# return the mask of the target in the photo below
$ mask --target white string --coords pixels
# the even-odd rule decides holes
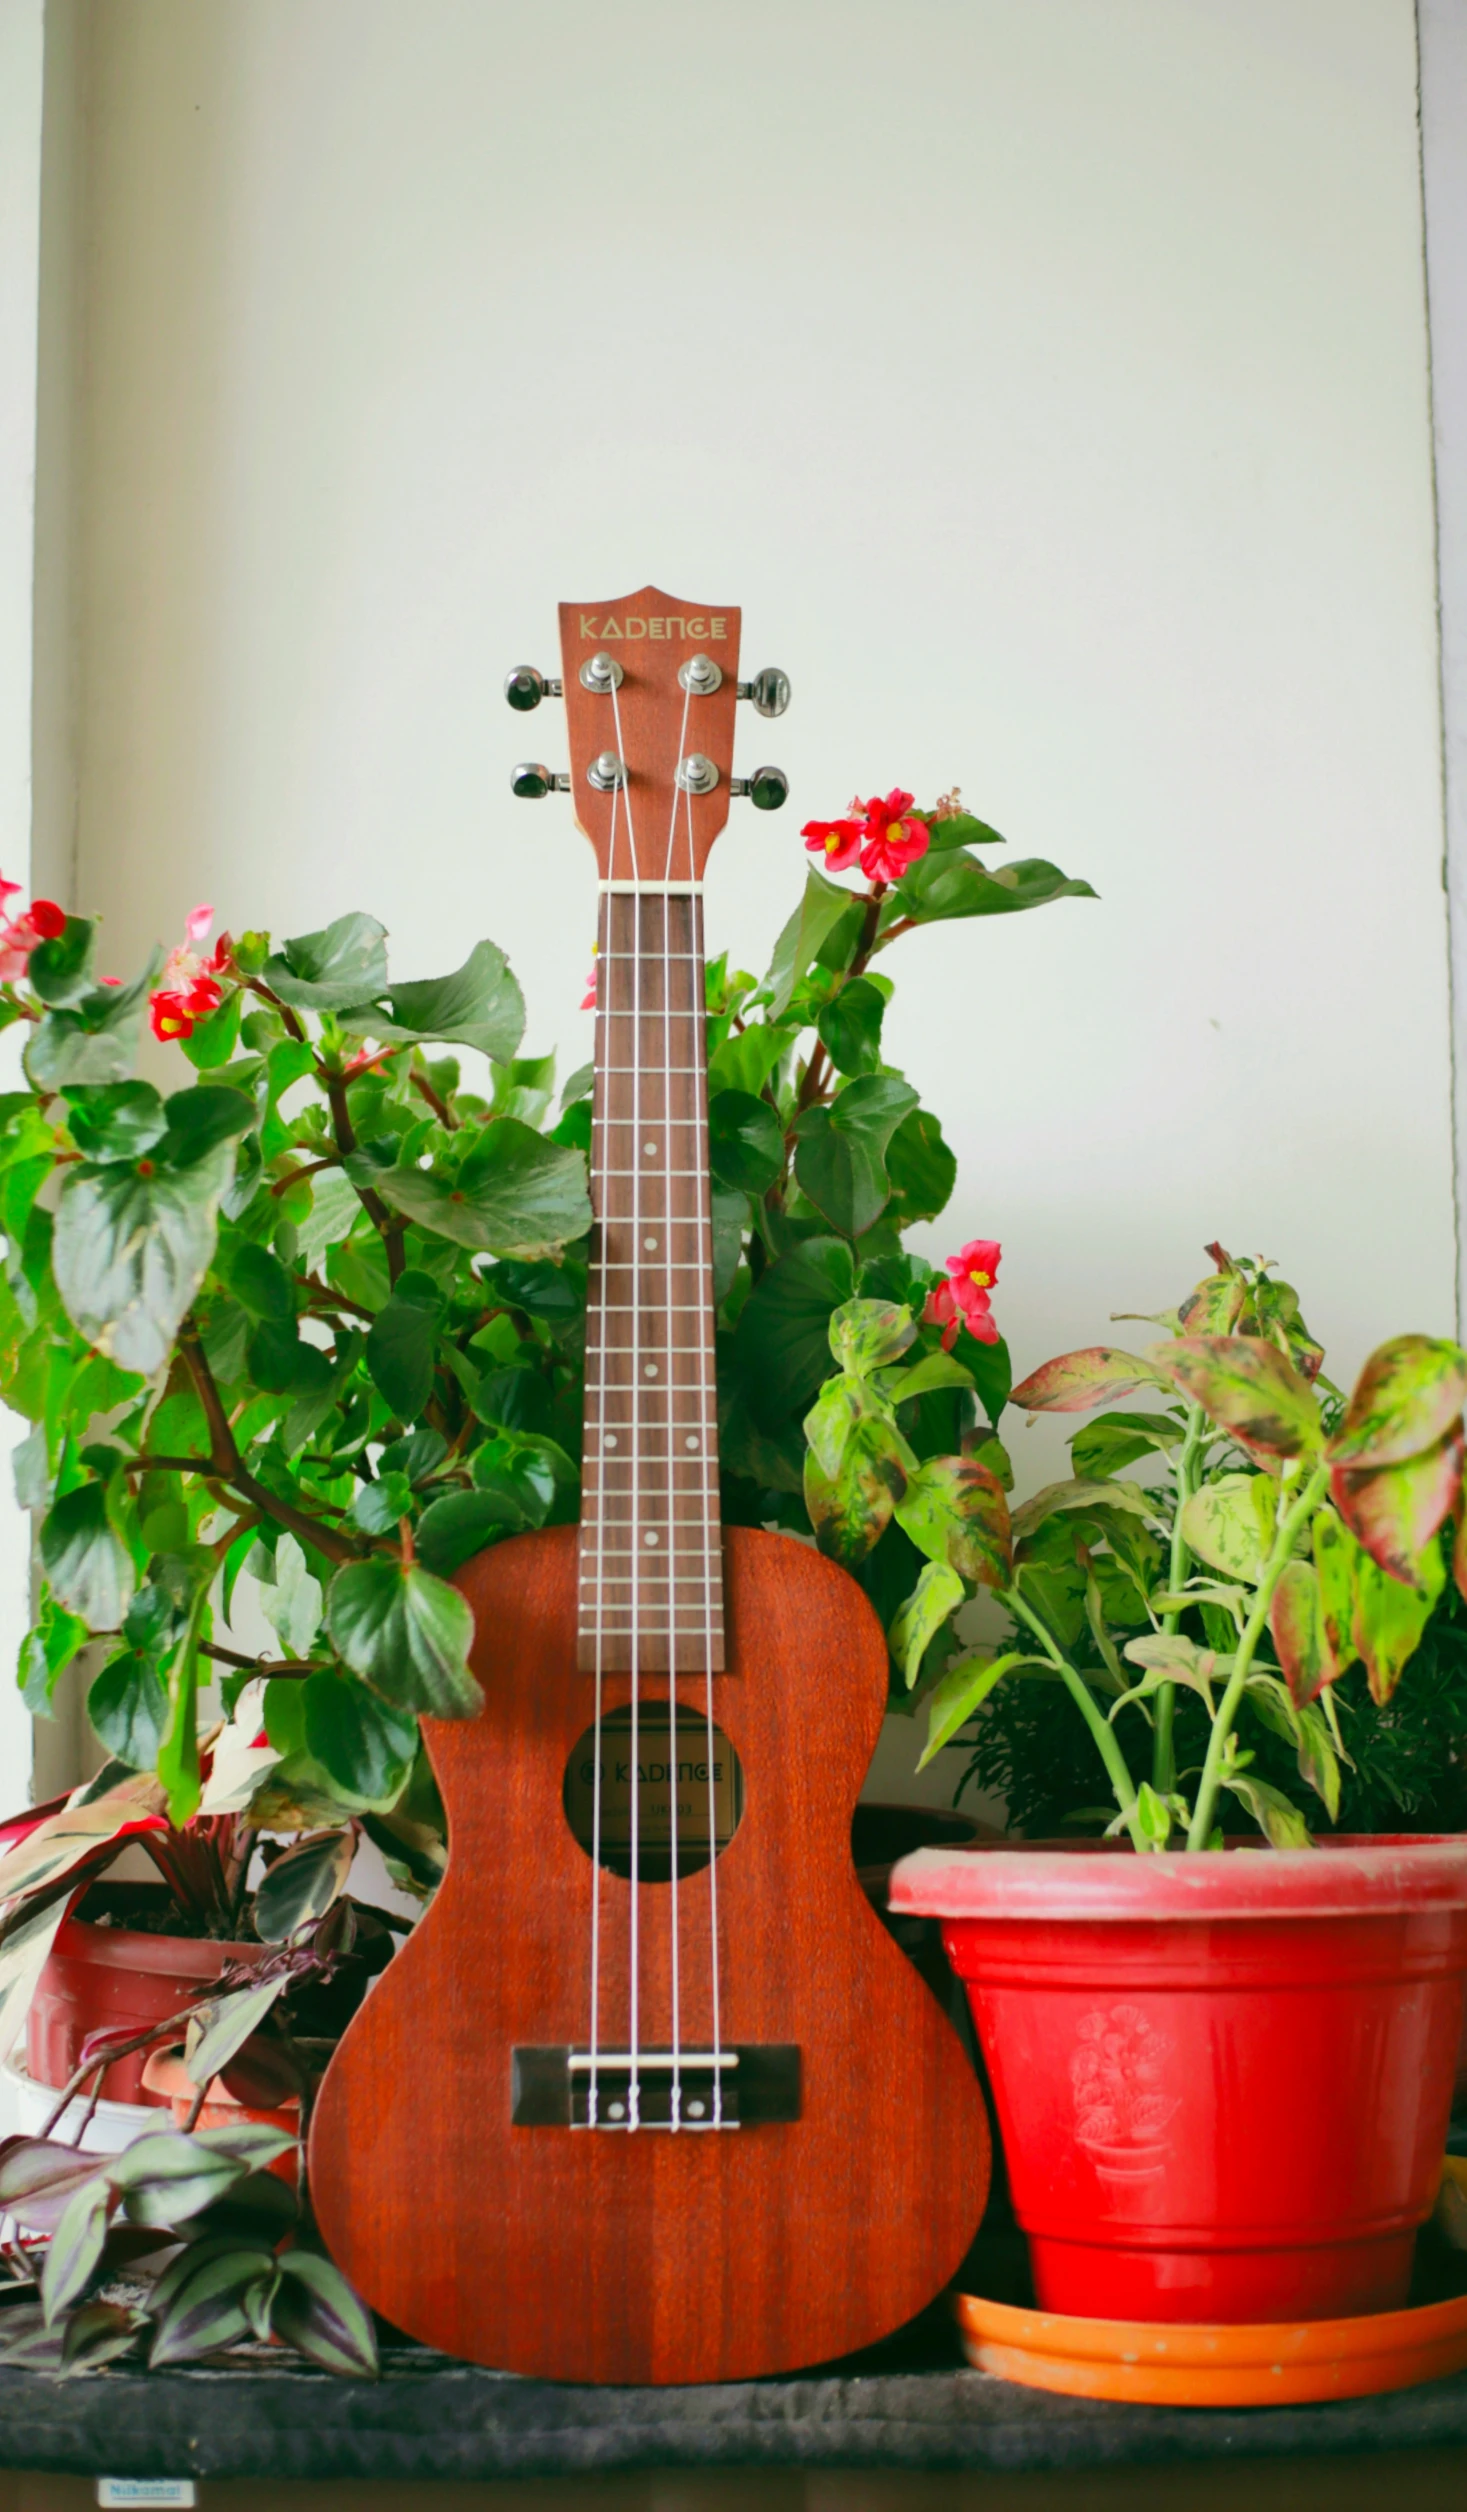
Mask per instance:
[[[713,1591],[709,1520],[718,1492],[710,1483],[707,1419],[712,1357],[706,1345],[700,1363],[700,1447],[704,1496],[703,1603],[705,1661],[705,1745],[708,1780],[708,1856],[712,2041],[714,2060],[712,2097],[714,2129],[722,2127],[722,2067],[718,1885],[717,1804],[715,1770]],[[711,1254],[711,1186],[708,1162],[706,1057],[703,1051],[706,1032],[703,1007],[695,1014],[694,1035],[699,1051],[692,1060],[703,1069],[694,1078],[694,1138],[700,1237],[706,1226]],[[696,900],[690,903],[695,968],[701,972],[703,945],[701,906]],[[691,795],[688,807],[690,859],[692,844]],[[711,1304],[705,1303],[703,1326],[705,1333]]]
[[[629,2054],[628,2131],[640,2127],[640,1828],[639,1669],[641,1622],[640,1561],[640,1484],[641,1432],[640,1409],[641,1162],[643,1119],[640,1103],[641,1053],[641,900],[632,899],[633,938],[630,997],[635,1028],[630,1057],[634,1067],[632,1259],[630,1356],[632,1477],[630,1517],[632,1539],[630,1617],[631,1626],[630,1825],[631,1884],[629,1966]],[[610,686],[616,751],[625,781],[627,830],[634,881],[641,877],[615,676]]]
[[[671,2122],[674,2133],[682,2127],[679,1873],[678,1868],[678,1810],[679,1762],[677,1706],[677,1617],[679,1600],[676,1538],[678,1522],[675,1481],[677,1422],[675,1363],[672,1358],[674,1193],[671,1097],[673,1066],[672,860],[676,836],[679,789],[675,779],[663,873],[662,917],[663,1048],[662,1090],[665,1131],[664,1196],[664,1310],[669,1322],[669,1381],[665,1412],[665,1480],[669,1561],[667,1632],[669,1701],[670,1833],[670,1925],[672,2073]],[[692,688],[686,688],[678,741],[678,762],[684,758]]]
[[[600,1953],[603,1718],[604,1570],[606,1518],[606,1413],[609,1325],[604,1297],[600,1319],[595,1434],[600,1444],[596,1465],[598,1503],[596,1521],[594,1672],[594,1723],[590,2055],[588,2122],[593,2131],[599,2123],[599,1975]],[[602,1090],[601,1120],[603,1153],[610,1125],[611,1003],[612,971],[615,963],[614,908],[608,896],[602,929],[605,987],[597,986],[597,1021],[608,1051],[599,1061]],[[611,848],[616,844],[617,788],[612,788]],[[609,1217],[602,1211],[603,1232]]]

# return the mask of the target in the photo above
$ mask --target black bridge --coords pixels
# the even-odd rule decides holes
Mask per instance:
[[[728,2045],[717,2051],[695,2047],[684,2050],[606,2048],[593,2054],[585,2047],[515,2047],[512,2062],[512,2124],[522,2126],[618,2130],[653,2129],[694,2131],[796,2121],[801,2115],[801,2054],[798,2045]]]

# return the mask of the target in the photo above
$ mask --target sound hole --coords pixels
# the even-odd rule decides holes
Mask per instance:
[[[671,1756],[667,1702],[652,1700],[639,1705],[637,1747],[637,1881],[651,1884],[671,1881],[675,1841],[678,1879],[698,1874],[709,1865],[710,1798],[707,1718],[691,1706],[678,1706],[676,1767]],[[600,1865],[624,1879],[631,1880],[633,1784],[630,1707],[622,1707],[603,1718],[601,1740]],[[597,1733],[592,1726],[577,1740],[566,1767],[562,1797],[572,1835],[588,1856],[593,1854]],[[736,1831],[743,1812],[743,1773],[737,1754],[720,1728],[713,1728],[713,1833],[720,1853]]]

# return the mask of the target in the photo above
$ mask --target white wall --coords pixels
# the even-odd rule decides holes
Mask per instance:
[[[739,811],[713,862],[709,930],[757,964],[801,874],[800,819],[897,779],[928,796],[954,780],[1015,846],[1090,876],[1102,901],[912,938],[891,1047],[945,1119],[963,1174],[938,1250],[977,1230],[1005,1242],[1000,1312],[1021,1366],[1101,1332],[1111,1309],[1163,1307],[1199,1274],[1212,1235],[1283,1261],[1343,1374],[1387,1331],[1452,1328],[1455,1272],[1429,435],[1412,0],[764,0],[701,15],[674,1],[93,0],[89,33],[84,387],[78,452],[79,904],[103,911],[119,971],[207,896],[228,922],[300,930],[356,904],[388,921],[400,974],[434,973],[485,930],[509,947],[532,1004],[532,1040],[581,1061],[592,865],[562,803],[516,805],[505,778],[526,737],[497,694],[510,662],[553,659],[554,603],[656,581],[695,600],[744,602],[748,662],[781,661],[796,687],[785,723],[740,736],[795,780],[782,820]],[[546,707],[533,744],[563,762],[560,711]]]

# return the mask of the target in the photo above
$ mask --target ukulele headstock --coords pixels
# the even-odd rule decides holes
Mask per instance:
[[[610,603],[560,605],[562,679],[557,683],[522,665],[505,686],[510,705],[525,711],[546,695],[564,695],[571,759],[568,778],[531,763],[515,770],[514,789],[530,797],[554,788],[571,791],[576,821],[595,849],[601,881],[679,888],[700,883],[712,845],[726,823],[730,796],[746,792],[760,809],[779,807],[789,790],[781,770],[765,767],[742,780],[733,776],[735,705],[746,696],[764,717],[783,713],[789,692],[784,673],[769,668],[745,684],[737,679],[742,612],[681,602],[650,586]]]

